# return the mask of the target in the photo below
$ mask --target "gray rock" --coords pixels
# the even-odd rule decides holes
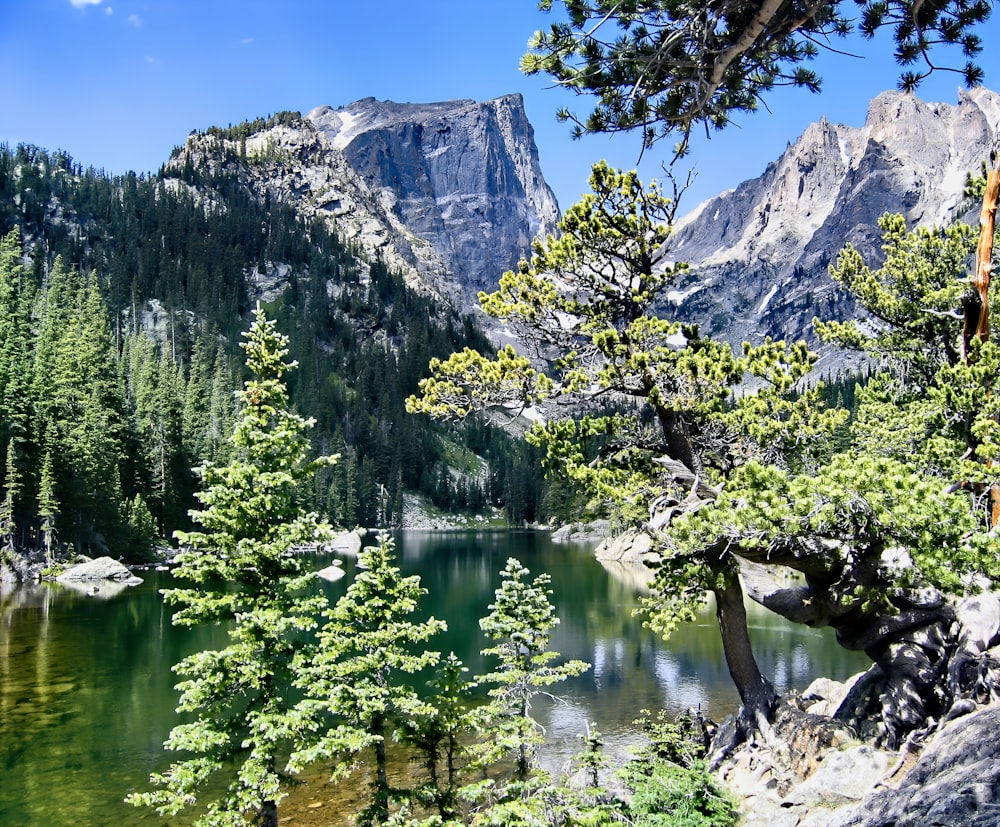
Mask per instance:
[[[960,645],[979,653],[994,645],[1000,637],[1000,594],[993,592],[987,592],[961,599],[956,606],[956,617],[960,625]]]
[[[359,555],[362,545],[362,535],[357,531],[347,531],[337,535],[326,545],[329,549],[335,552],[355,557]]]
[[[343,578],[346,574],[342,566],[338,561],[337,563],[326,567],[317,572],[317,575],[321,578],[329,582],[335,582]]]
[[[613,561],[628,565],[642,566],[646,560],[653,560],[656,556],[652,549],[652,539],[648,533],[637,529],[630,529],[615,536],[604,540],[595,551],[595,555],[599,561]]]
[[[610,532],[610,522],[606,520],[598,520],[586,523],[573,523],[561,526],[551,533],[551,540],[555,543],[586,542],[594,540],[605,540]]]
[[[806,711],[811,714],[833,716],[841,705],[855,684],[862,678],[865,673],[858,673],[844,682],[836,681],[823,677],[817,678],[802,692],[800,697]]]
[[[831,827],[996,827],[1000,822],[1000,740],[996,737],[1000,728],[1000,707],[991,707],[951,722],[925,748],[921,757],[896,788],[878,789],[872,792],[854,809],[830,822]]]
[[[860,745],[840,751],[832,750],[826,752],[813,774],[792,789],[784,799],[786,805],[800,804],[808,806],[834,807],[849,802],[860,802],[874,784],[890,768],[890,754],[867,745]]]
[[[886,92],[871,101],[865,126],[857,128],[822,120],[814,124],[758,177],[703,203],[681,219],[671,245],[671,258],[691,263],[690,275],[677,286],[671,300],[683,318],[700,322],[706,332],[722,335],[738,348],[743,340],[758,341],[765,336],[787,340],[805,338],[818,346],[811,325],[812,317],[844,319],[855,313],[853,304],[832,281],[826,268],[846,242],[854,245],[871,262],[881,261],[879,218],[884,212],[903,213],[909,225],[941,225],[957,219],[965,175],[977,169],[992,147],[1000,122],[1000,95],[984,87],[959,91],[957,105],[925,102],[910,93]],[[829,365],[836,360],[829,346],[819,346]]]
[[[744,812],[743,818],[740,822],[740,827],[799,827],[804,812],[798,807],[787,807],[781,799],[772,793],[765,793],[753,797],[757,799],[751,809]]]
[[[305,220],[323,220],[343,238],[360,246],[371,260],[377,257],[402,273],[407,283],[467,310],[474,305],[478,289],[495,289],[501,275],[530,254],[533,237],[554,232],[559,210],[555,197],[542,176],[533,132],[518,94],[483,102],[460,100],[426,104],[402,104],[368,98],[337,109],[321,105],[299,120],[265,128],[240,142],[194,133],[166,170],[179,170],[189,161],[219,168],[227,163],[224,150],[244,153],[252,161],[241,168],[246,183],[258,197],[275,199],[291,205]],[[300,276],[279,262],[262,262],[246,275],[254,296],[272,300]],[[210,192],[189,193],[208,208],[216,199]],[[165,185],[174,190],[190,189],[180,178],[168,178]],[[340,286],[332,279],[327,291],[335,299]]]
[[[645,562],[656,562],[658,555],[652,550],[652,538],[647,532],[637,529],[629,529],[624,532],[606,539],[600,543],[595,551],[595,557],[611,576],[638,592],[649,594],[654,577],[654,572]]]
[[[109,557],[101,557],[70,567],[57,577],[57,581],[62,583],[71,582],[112,580],[127,583],[131,581],[138,583],[143,581],[134,575],[125,565]]]
[[[559,208],[541,173],[533,135],[520,95],[510,95],[484,102],[462,100],[425,104],[402,104],[368,98],[336,110],[321,106],[307,116],[328,142],[342,149],[352,168],[415,236],[429,242],[470,300],[482,289],[493,290],[502,272],[513,269],[526,254],[534,237],[554,230]]]
[[[129,587],[143,583],[142,579],[136,576],[123,564],[109,557],[104,556],[76,565],[66,570],[56,578],[58,584],[90,597],[102,599],[110,599]]]

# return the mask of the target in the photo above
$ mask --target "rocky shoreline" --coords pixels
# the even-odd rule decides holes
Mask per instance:
[[[850,730],[833,719],[803,710],[830,703],[847,694],[851,682],[841,684],[821,679],[800,695],[785,698],[777,715],[770,743],[746,743],[726,758],[717,770],[718,776],[740,801],[743,818],[740,827],[996,827],[1000,822],[1000,738],[1000,705],[982,706],[947,722],[920,744],[909,741],[898,751],[887,751],[857,740]],[[813,716],[808,725],[803,726],[803,714]],[[819,698],[817,691],[831,694],[831,699]]]
[[[924,729],[914,732],[898,750],[882,749],[858,737],[854,729],[844,723],[857,692],[881,667],[876,666],[843,683],[820,678],[802,693],[783,697],[770,733],[742,745],[717,762],[716,771],[721,781],[738,797],[744,817],[740,827],[997,827],[1000,823],[1000,707],[992,694],[984,703],[969,697],[959,699],[941,720],[931,720]],[[653,573],[644,563],[653,559],[649,535],[637,529],[606,538],[595,550],[595,556],[613,576],[628,579],[633,586],[647,589]],[[977,639],[975,649],[983,663],[1000,664],[1000,595],[987,593],[958,603],[957,612],[965,636]]]

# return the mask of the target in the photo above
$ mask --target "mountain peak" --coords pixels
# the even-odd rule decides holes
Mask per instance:
[[[708,200],[678,222],[671,255],[691,264],[692,290],[682,290],[681,312],[736,344],[744,339],[758,340],[764,337],[812,339],[811,317],[831,318],[853,312],[828,275],[827,269],[845,243],[853,243],[869,261],[877,261],[882,252],[877,220],[885,212],[902,213],[910,226],[944,224],[958,219],[966,174],[976,173],[994,145],[1000,126],[1000,95],[982,87],[959,92],[956,104],[925,102],[911,93],[888,90],[871,101],[865,124],[857,129],[823,119],[809,126],[793,144],[757,178]]]
[[[533,132],[517,93],[481,103],[466,99],[428,103],[400,103],[366,98],[341,107],[319,106],[298,122],[269,123],[252,134],[227,135],[219,130],[190,136],[182,154],[171,162],[179,166],[194,158],[217,164],[241,155],[252,161],[243,169],[257,195],[287,201],[306,218],[327,221],[342,238],[358,244],[371,259],[379,258],[403,273],[410,287],[423,288],[467,310],[474,306],[478,290],[494,289],[501,275],[530,253],[533,238],[555,231],[559,207],[541,172]]]
[[[465,99],[431,103],[399,103],[368,98],[336,109],[321,107],[310,112],[306,118],[329,145],[342,152],[361,179],[403,225],[434,248],[447,269],[463,288],[467,305],[473,304],[477,290],[493,288],[504,271],[514,268],[521,257],[529,254],[532,238],[554,231],[559,208],[541,173],[533,131],[525,113],[521,96],[514,94],[479,103]]]

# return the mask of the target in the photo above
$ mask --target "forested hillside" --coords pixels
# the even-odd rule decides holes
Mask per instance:
[[[536,519],[542,494],[525,449],[497,429],[481,424],[448,429],[404,413],[403,400],[414,391],[430,360],[466,346],[490,347],[471,321],[411,290],[383,262],[368,261],[321,222],[305,223],[286,205],[258,197],[242,182],[240,159],[212,167],[189,164],[151,176],[115,176],[78,166],[67,154],[21,146],[0,148],[0,441],[4,460],[2,529],[8,548],[70,547],[134,558],[147,554],[153,543],[186,526],[198,477],[190,469],[223,456],[234,411],[234,391],[243,380],[239,337],[255,299],[262,299],[290,339],[291,357],[301,363],[290,388],[296,410],[316,418],[315,449],[343,456],[301,497],[337,525],[393,525],[400,521],[404,490],[423,494],[441,508],[480,510],[503,505],[510,520]]]

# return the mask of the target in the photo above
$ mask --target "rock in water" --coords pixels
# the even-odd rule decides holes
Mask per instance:
[[[111,580],[128,585],[134,585],[142,582],[141,578],[136,577],[125,565],[109,557],[104,556],[71,567],[56,578],[58,582],[63,583]]]

